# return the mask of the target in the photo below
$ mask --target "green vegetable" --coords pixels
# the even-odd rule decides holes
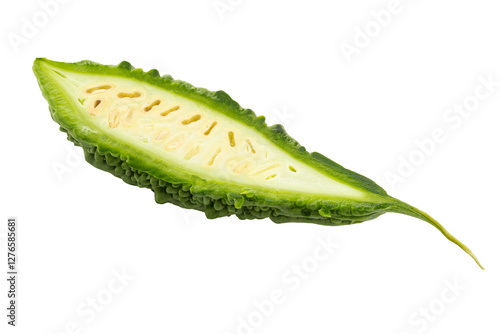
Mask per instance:
[[[276,223],[303,222],[327,225],[341,225],[358,223],[375,218],[387,212],[394,212],[412,216],[430,223],[470,255],[481,266],[470,250],[427,214],[390,196],[372,180],[346,169],[316,152],[310,153],[286,133],[281,125],[266,126],[264,116],[257,117],[252,110],[242,108],[223,91],[212,92],[166,76],[160,76],[157,70],[146,72],[133,68],[127,61],[115,66],[107,66],[88,61],[65,63],[40,58],[35,60],[33,69],[42,92],[49,104],[52,117],[75,145],[81,146],[89,163],[118,177],[130,184],[153,189],[157,203],[172,203],[182,207],[204,211],[208,219],[235,214],[240,219],[269,218]]]

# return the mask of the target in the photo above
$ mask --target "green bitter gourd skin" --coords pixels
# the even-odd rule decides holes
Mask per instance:
[[[286,133],[282,125],[267,126],[263,116],[257,117],[252,110],[242,108],[223,91],[209,91],[172,78],[168,75],[160,76],[157,70],[143,71],[124,61],[117,66],[103,65],[89,61],[66,63],[37,58],[34,63],[33,69],[44,97],[48,101],[51,116],[74,144],[83,148],[86,160],[91,164],[120,178],[127,183],[152,190],[158,203],[172,203],[181,207],[203,211],[209,219],[233,215],[241,219],[253,219],[270,218],[274,223],[303,222],[327,225],[341,225],[358,223],[373,219],[387,212],[406,214],[426,221],[441,231],[446,237],[464,250],[481,266],[472,252],[426,213],[390,196],[372,180],[346,169],[317,152],[310,153]]]

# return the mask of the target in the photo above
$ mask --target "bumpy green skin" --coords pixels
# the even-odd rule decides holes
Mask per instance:
[[[161,204],[169,202],[184,208],[200,210],[205,212],[207,218],[211,219],[235,214],[239,219],[256,219],[269,218],[276,223],[291,222],[308,222],[329,225],[351,224],[378,217],[383,211],[366,213],[353,210],[347,206],[339,208],[338,212],[333,212],[331,218],[322,217],[317,210],[307,208],[307,206],[299,207],[291,203],[287,206],[270,206],[263,202],[252,201],[248,200],[242,208],[236,208],[234,198],[218,196],[205,196],[190,192],[191,185],[187,183],[169,183],[148,174],[132,168],[125,162],[108,153],[106,154],[99,153],[97,149],[92,147],[84,149],[86,160],[94,166],[98,168],[111,173],[129,184],[154,190],[156,202]]]
[[[129,184],[150,189],[154,192],[156,202],[160,204],[171,203],[186,209],[195,209],[204,212],[207,218],[212,219],[226,216],[235,215],[240,219],[257,219],[270,218],[274,223],[297,222],[305,222],[326,225],[343,225],[357,223],[376,218],[386,212],[387,204],[378,204],[370,203],[354,206],[352,201],[345,201],[345,203],[339,203],[337,210],[330,210],[330,217],[323,216],[319,212],[318,204],[314,202],[302,203],[291,202],[279,203],[279,205],[268,205],[273,202],[265,199],[246,198],[243,207],[236,208],[237,198],[228,194],[227,196],[203,194],[192,191],[192,185],[186,182],[172,183],[157,178],[145,172],[130,167],[127,162],[108,152],[100,152],[96,146],[86,144],[79,141],[75,138],[65,129],[61,126],[60,130],[67,134],[68,140],[83,148],[86,161],[95,167],[110,173]],[[54,110],[50,108],[51,113],[54,114]]]

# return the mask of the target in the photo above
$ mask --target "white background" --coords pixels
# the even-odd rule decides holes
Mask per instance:
[[[183,1],[70,1],[53,7],[33,0],[5,2],[0,14],[2,29],[1,89],[2,93],[1,128],[1,262],[5,263],[5,221],[11,214],[19,218],[19,326],[14,330],[5,324],[6,282],[0,283],[1,333],[352,333],[500,333],[500,271],[498,158],[500,89],[498,85],[464,119],[451,121],[447,110],[466,101],[472,102],[481,77],[500,82],[499,6],[493,1],[401,1],[382,28],[371,13],[392,8],[389,1],[265,1],[261,0]],[[268,220],[241,221],[233,217],[207,221],[202,213],[155,204],[152,191],[133,187],[85,163],[52,120],[31,69],[35,56],[70,62],[88,59],[110,65],[125,60],[146,70],[153,68],[201,87],[224,90],[243,106],[286,126],[287,131],[310,151],[318,151],[347,167],[371,178],[393,195],[430,213],[475,252],[487,270],[482,272],[474,261],[427,223],[393,213],[356,226],[330,227],[302,224],[277,225]],[[439,128],[447,138],[424,157],[415,142],[427,139]],[[321,243],[317,240],[334,240],[340,246],[318,262],[312,256]],[[408,173],[399,174],[400,159],[417,161]],[[114,273],[124,271],[132,278],[124,286],[114,281]],[[289,271],[293,265],[306,266],[310,273],[300,278]],[[280,304],[265,304],[275,289],[284,293]],[[341,50],[348,44],[358,49],[349,58]],[[364,45],[358,30],[372,29]],[[91,311],[88,301],[97,297],[99,311]],[[392,185],[387,175],[400,175],[399,182]],[[255,303],[267,305],[267,312],[261,312]],[[109,292],[110,283],[121,292]],[[36,32],[26,27],[37,23]]]

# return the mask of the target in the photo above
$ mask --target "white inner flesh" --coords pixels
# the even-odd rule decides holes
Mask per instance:
[[[53,70],[55,78],[75,100],[75,105],[79,106],[84,117],[97,126],[99,131],[110,137],[116,137],[144,151],[146,156],[152,154],[163,157],[170,164],[176,164],[182,169],[205,178],[232,182],[250,187],[255,184],[277,190],[283,190],[301,193],[310,192],[334,197],[338,195],[359,199],[365,196],[363,192],[335,180],[295,159],[254,129],[200,104],[145,83],[130,79],[99,75],[81,74],[57,69]]]

